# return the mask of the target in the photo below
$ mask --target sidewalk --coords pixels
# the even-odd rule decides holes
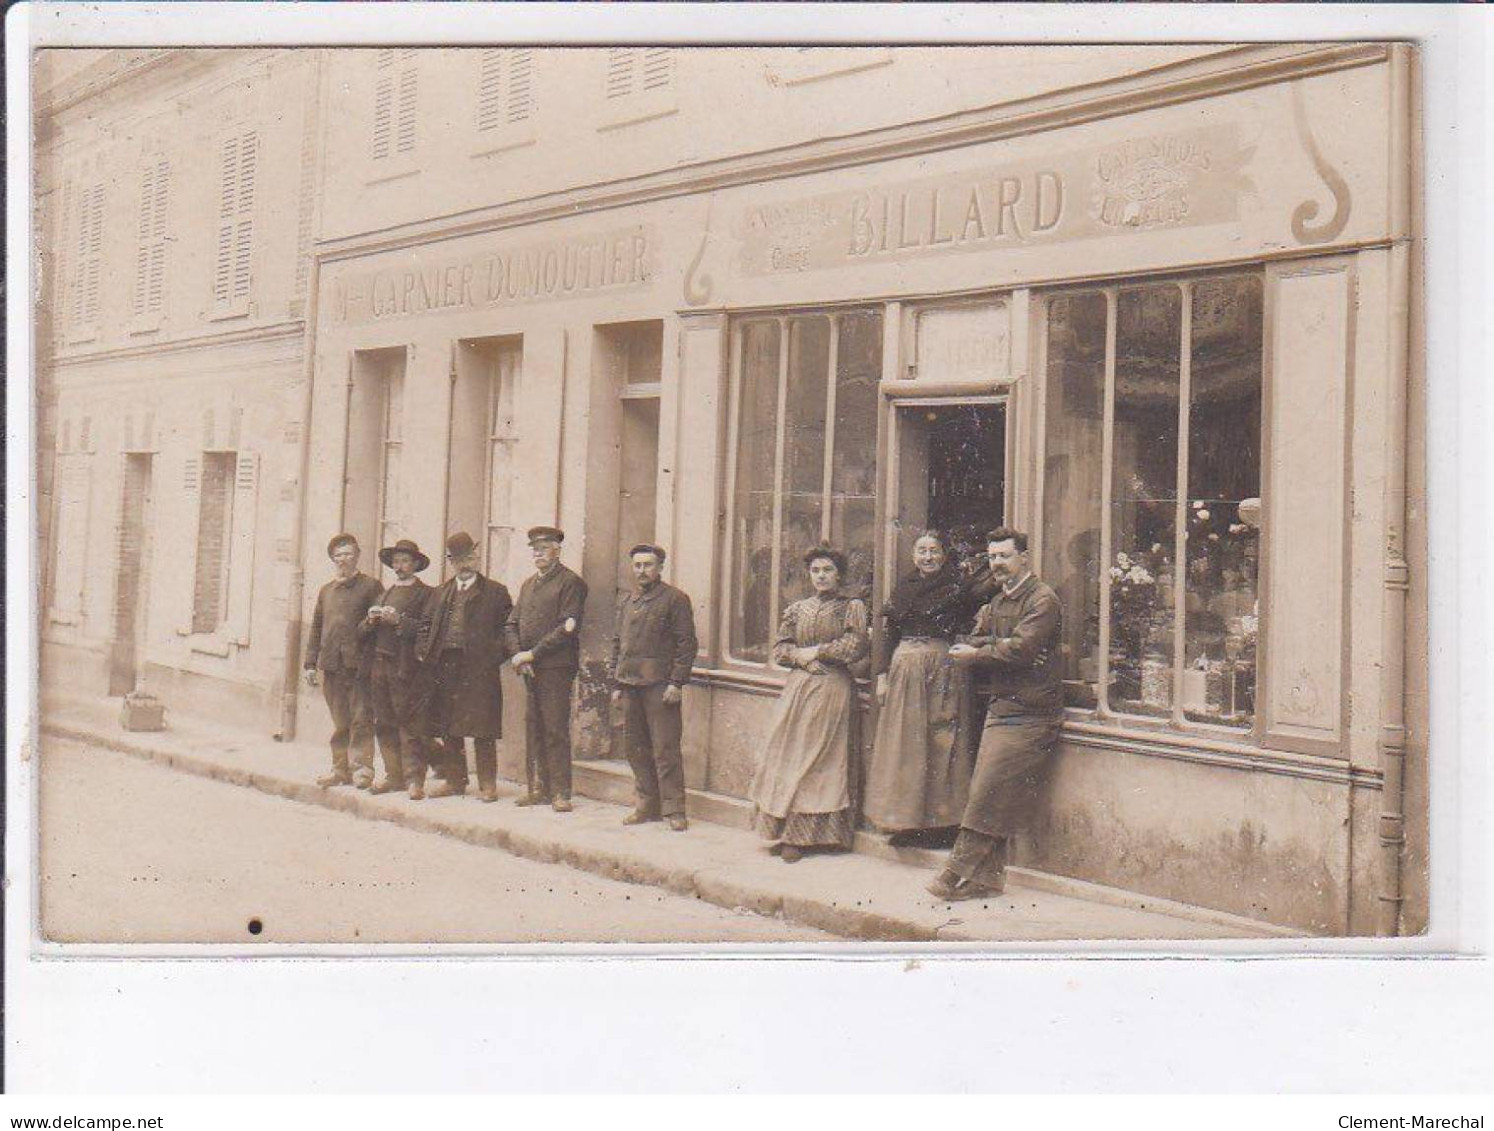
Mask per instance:
[[[1087,940],[1165,940],[1282,937],[1295,933],[1272,925],[1022,869],[1012,869],[1006,895],[982,903],[940,904],[924,890],[941,854],[889,850],[872,838],[860,838],[855,854],[810,858],[790,867],[768,854],[761,840],[748,831],[696,818],[687,833],[672,833],[662,824],[622,827],[629,806],[580,796],[571,815],[513,806],[518,787],[500,782],[501,801],[487,806],[470,797],[411,802],[402,792],[377,797],[349,788],[322,790],[312,783],[329,766],[326,750],[303,743],[277,744],[266,737],[171,713],[166,732],[131,733],[118,726],[118,699],[47,698],[42,734],[95,744],[195,774],[301,802],[381,820],[542,861],[560,863],[612,879],[656,886],[728,908],[746,908],[854,939],[888,941],[1037,942]],[[586,776],[599,779],[614,777],[609,768]],[[597,792],[614,795],[615,785]]]

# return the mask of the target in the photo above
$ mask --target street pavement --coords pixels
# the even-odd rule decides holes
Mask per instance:
[[[234,942],[362,943],[729,942],[743,943],[835,941],[816,929],[744,911],[734,911],[651,886],[617,881],[381,821],[371,821],[173,770],[91,744],[51,738],[45,743],[41,781],[41,902],[43,935],[53,942]]]

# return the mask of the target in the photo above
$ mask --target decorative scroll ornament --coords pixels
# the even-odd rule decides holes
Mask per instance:
[[[1351,212],[1352,200],[1350,189],[1343,177],[1324,158],[1308,123],[1304,97],[1299,82],[1291,86],[1294,120],[1299,138],[1307,152],[1317,173],[1327,186],[1334,199],[1334,212],[1325,224],[1316,225],[1312,223],[1319,213],[1319,203],[1312,200],[1305,200],[1297,206],[1292,215],[1291,227],[1294,237],[1303,244],[1331,241],[1340,235],[1346,226]]]
[[[705,223],[699,246],[688,267],[683,281],[683,292],[686,303],[693,307],[705,305],[710,300],[713,286],[712,276],[708,273],[699,273],[710,241],[710,235],[714,196],[708,197]]]

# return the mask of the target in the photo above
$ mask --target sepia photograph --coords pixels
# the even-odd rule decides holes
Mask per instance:
[[[794,952],[903,943],[960,953],[1036,944],[1253,945],[1424,936],[1434,915],[1430,781],[1458,752],[1430,740],[1421,52],[1391,40],[799,46],[594,45],[46,47],[32,59],[34,446],[33,524],[36,607],[36,935],[41,944],[532,946],[680,945]]]

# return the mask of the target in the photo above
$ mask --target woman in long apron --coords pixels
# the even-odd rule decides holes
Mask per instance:
[[[847,560],[840,551],[823,547],[810,550],[803,559],[816,593],[785,608],[773,652],[774,661],[791,669],[771,721],[763,757],[748,794],[755,807],[755,827],[787,864],[795,862],[807,852],[850,848],[856,831],[850,777],[854,730],[855,690],[850,667],[869,653],[868,616],[865,603],[845,596],[840,590],[847,573]]]
[[[948,658],[950,645],[959,634],[969,632],[981,600],[950,557],[944,534],[927,530],[914,542],[912,558],[915,569],[898,583],[884,609],[883,668],[878,680],[878,697],[882,703],[866,780],[863,815],[896,845],[923,844],[940,847],[952,843],[965,807],[974,761],[974,748],[966,724],[971,674]]]

